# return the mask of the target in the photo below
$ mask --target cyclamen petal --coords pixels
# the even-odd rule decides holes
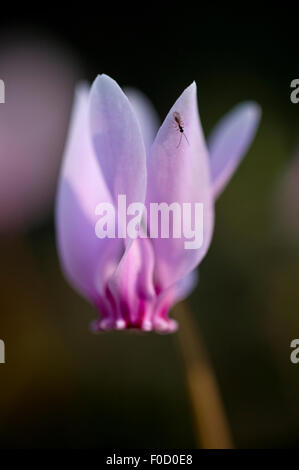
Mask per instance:
[[[150,151],[148,163],[147,207],[149,212],[150,203],[179,203],[181,207],[185,203],[201,203],[203,207],[203,243],[198,249],[185,249],[185,237],[175,238],[164,238],[160,237],[152,239],[155,255],[155,276],[160,289],[165,289],[186,275],[198,265],[207,252],[211,239],[213,230],[214,210],[212,195],[210,186],[209,161],[208,154],[197,108],[196,86],[194,82],[181,95],[169,112],[159,131]],[[187,140],[175,129],[174,113],[179,113],[182,119]],[[147,226],[151,226],[150,219]]]
[[[153,329],[151,310],[151,305],[156,296],[153,281],[154,256],[151,244],[149,240],[140,238],[133,241],[130,247],[125,253],[109,283],[110,291],[115,299],[116,311],[116,323],[121,328],[129,327],[147,330]]]
[[[158,295],[155,303],[154,314],[152,321],[155,329],[160,332],[163,333],[173,332],[177,330],[177,322],[169,318],[169,311],[177,302],[181,301],[189,295],[195,287],[198,280],[198,276],[196,270],[189,273],[183,278],[178,281],[170,287],[163,291]]]
[[[140,123],[145,145],[147,153],[147,155],[158,131],[160,125],[160,121],[157,113],[155,109],[148,98],[141,92],[133,88],[125,88],[125,93],[129,99]]]
[[[255,135],[261,116],[261,111],[259,106],[253,102],[244,102],[233,108],[228,114],[223,117],[213,130],[208,140],[208,145],[211,161],[211,175],[214,198],[216,199],[226,186],[240,162],[246,153]]]
[[[87,87],[83,85],[77,88],[69,133],[60,176],[56,204],[56,229],[58,250],[64,271],[71,284],[91,301],[98,296],[98,292],[105,283],[107,279],[116,268],[121,257],[123,246],[121,239],[98,239],[95,235],[95,226],[96,222],[95,207],[100,201],[111,202],[111,197],[102,176],[91,142],[88,126],[88,107],[89,91]]]
[[[128,99],[114,80],[105,75],[100,75],[95,79],[90,92],[90,122],[91,134],[96,156],[106,182],[115,203],[119,194],[126,194],[128,205],[132,202],[144,202],[146,187],[146,154],[140,126],[135,113]]]
[[[148,100],[137,92],[127,91],[131,103],[113,79],[103,75],[97,78],[89,91],[86,86],[78,88],[58,188],[56,211],[56,223],[58,251],[65,274],[74,288],[92,302],[99,311],[100,317],[93,325],[94,331],[132,328],[145,331],[154,330],[161,333],[168,333],[177,330],[177,323],[168,316],[173,305],[189,294],[197,282],[196,268],[207,252],[212,237],[214,217],[214,197],[223,188],[249,144],[258,123],[258,110],[252,105],[243,106],[223,121],[213,135],[211,142],[212,156],[210,160],[203,134],[197,107],[196,88],[195,82],[185,90],[171,109],[155,137],[153,132],[158,123],[155,114]],[[203,243],[193,249],[185,249],[185,233],[179,238],[163,238],[160,232],[156,238],[146,238],[154,224],[150,216],[151,203],[170,205],[174,203],[181,205],[203,203]],[[119,194],[127,197],[127,204],[134,202],[146,204],[146,211],[143,215],[141,238],[132,239],[116,238],[96,238],[98,217],[95,210],[99,203],[106,202],[116,211]]]

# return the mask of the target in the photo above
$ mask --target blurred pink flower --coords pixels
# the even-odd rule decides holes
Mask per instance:
[[[14,37],[2,38],[0,53],[0,77],[5,83],[5,103],[0,105],[0,232],[24,231],[34,222],[45,215],[53,202],[56,184],[71,105],[74,87],[78,77],[79,71],[70,55],[51,43],[26,37]]]
[[[93,325],[95,330],[134,328],[147,331],[172,332],[177,328],[176,322],[168,317],[169,309],[178,301],[188,295],[196,283],[196,268],[204,257],[209,247],[213,232],[215,199],[225,187],[254,136],[260,117],[259,107],[254,103],[244,103],[238,106],[221,121],[210,138],[208,151],[203,134],[197,107],[196,84],[192,83],[176,101],[159,130],[156,114],[148,100],[138,91],[128,90],[126,95],[112,79],[102,74],[95,81],[90,90],[85,86],[78,87],[60,178],[57,198],[56,221],[58,249],[64,272],[70,283],[99,309],[101,316]],[[95,235],[96,216],[95,208],[99,202],[110,202],[115,205],[118,194],[125,194],[128,202],[144,202],[147,208],[151,202],[203,203],[203,244],[199,249],[185,250],[183,238],[137,238],[132,241],[116,238],[98,239]],[[173,127],[174,111],[183,117],[188,143],[183,141],[178,145],[178,134]]]

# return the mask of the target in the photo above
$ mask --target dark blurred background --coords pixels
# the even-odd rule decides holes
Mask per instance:
[[[217,378],[236,447],[297,447],[299,443],[299,366],[290,362],[290,341],[299,337],[299,235],[281,221],[280,195],[285,191],[284,176],[294,157],[299,134],[299,105],[290,103],[290,81],[299,77],[298,22],[296,13],[250,14],[244,10],[242,15],[223,14],[215,8],[213,12],[176,11],[174,4],[165,19],[157,12],[141,15],[103,15],[100,10],[84,14],[63,10],[37,15],[17,16],[4,13],[0,19],[1,47],[17,39],[19,44],[28,39],[39,45],[52,44],[51,60],[63,54],[58,67],[60,74],[70,73],[62,111],[58,100],[51,116],[54,137],[59,130],[59,144],[55,150],[55,164],[52,168],[48,202],[25,219],[26,206],[18,216],[23,222],[11,228],[6,219],[1,225],[0,250],[0,337],[6,345],[6,365],[0,365],[0,448],[64,447],[68,448],[103,447],[186,448],[195,446],[192,416],[176,334],[167,336],[152,334],[114,333],[93,336],[87,327],[97,312],[72,290],[62,276],[55,246],[53,207],[56,179],[70,112],[74,84],[81,79],[93,80],[98,73],[107,73],[122,86],[135,86],[148,95],[162,119],[185,87],[195,79],[198,85],[200,113],[206,136],[221,116],[240,101],[252,99],[261,104],[263,115],[258,134],[238,171],[216,205],[216,224],[214,238],[208,254],[200,267],[200,282],[188,301],[207,347]],[[18,189],[24,182],[23,195],[28,194],[22,166],[34,170],[36,162],[16,159],[12,169],[18,168]],[[5,180],[5,161],[10,158],[10,149],[0,143],[0,172]],[[16,188],[13,177],[2,196],[7,208]],[[41,177],[42,184],[28,201],[29,205],[42,196],[48,170]],[[54,130],[55,109],[66,116],[58,130]],[[60,81],[53,78],[53,98],[64,91]],[[37,80],[45,66],[37,64],[31,78]],[[8,102],[0,107],[0,125],[5,119]],[[48,151],[40,142],[37,161]],[[0,79],[4,76],[0,52]],[[54,101],[50,99],[46,105],[48,110]]]

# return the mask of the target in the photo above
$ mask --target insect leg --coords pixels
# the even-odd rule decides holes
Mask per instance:
[[[182,134],[184,133],[180,133],[180,138],[179,143],[176,148],[178,148],[180,145],[182,138]]]
[[[190,144],[188,140],[186,135],[185,134],[184,132],[183,134],[188,144],[189,146]]]

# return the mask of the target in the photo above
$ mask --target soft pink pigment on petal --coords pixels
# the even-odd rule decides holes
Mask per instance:
[[[98,203],[111,201],[111,197],[103,179],[90,139],[88,123],[88,97],[89,91],[87,86],[81,86],[77,90],[73,112],[59,182],[56,206],[56,224],[58,249],[64,272],[73,286],[92,302],[97,302],[99,293],[104,289],[105,283],[109,277],[114,271],[123,252],[122,240],[116,239],[100,239],[96,237],[95,228],[97,217],[95,213],[95,209]]]
[[[152,329],[152,320],[149,315],[151,310],[151,304],[156,295],[153,283],[154,256],[150,240],[146,238],[136,238],[127,249],[114,274],[109,282],[109,288],[115,300],[117,307],[117,312],[116,325],[120,328],[138,328],[148,330]]]
[[[151,102],[144,93],[139,90],[129,87],[125,87],[124,91],[128,98],[136,114],[141,127],[142,132],[147,153],[148,154],[151,146],[154,141],[160,125],[160,120],[157,112]]]
[[[260,107],[254,102],[245,102],[236,106],[227,114],[223,117],[213,130],[208,140],[208,145],[211,161],[210,160],[211,170],[211,176],[214,198],[216,199],[224,189],[228,183],[240,162],[246,153],[254,137],[260,121],[261,113]]]
[[[176,303],[186,298],[196,286],[198,279],[198,275],[196,270],[194,270],[187,274],[187,275],[165,290],[159,293],[155,302],[153,321],[154,328],[159,332],[164,333],[170,333],[176,331],[178,326],[176,321],[170,318],[169,317],[169,312]]]
[[[102,170],[103,176],[114,201],[117,202],[118,195],[125,194],[127,199],[127,206],[132,202],[144,202],[146,187],[146,153],[140,126],[134,111],[128,99],[116,82],[105,74],[98,76],[91,87],[90,98],[90,126],[93,144],[96,156]]]
[[[150,203],[155,202],[159,203],[164,202],[169,204],[176,202],[180,204],[187,203],[192,203],[192,212],[196,201],[203,204],[204,217],[203,232],[203,245],[197,249],[185,249],[185,238],[157,238],[152,240],[155,254],[155,276],[158,287],[163,290],[185,276],[198,265],[207,252],[211,240],[213,229],[214,210],[212,194],[210,185],[209,160],[197,107],[196,86],[194,82],[182,94],[171,109],[161,127],[151,148],[148,163],[148,178],[147,203],[148,215]],[[179,113],[183,122],[184,136],[178,131],[174,118],[174,112]]]
[[[190,294],[194,289],[196,286],[198,282],[198,273],[196,269],[187,274],[184,278],[180,279],[175,285],[170,287],[173,291],[173,302],[175,303],[183,300],[190,295]]]

